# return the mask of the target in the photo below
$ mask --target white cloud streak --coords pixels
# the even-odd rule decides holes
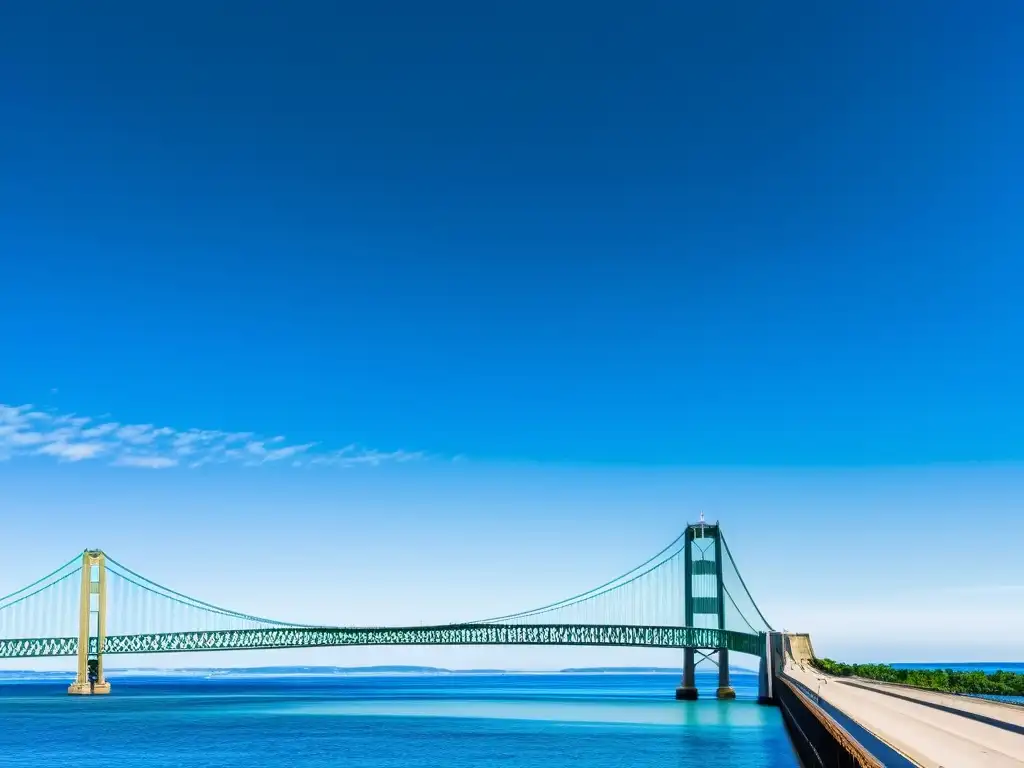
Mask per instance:
[[[337,467],[376,466],[387,463],[401,463],[425,458],[424,453],[399,450],[386,452],[350,445],[340,449],[323,448],[319,443],[289,443],[284,436],[264,437],[252,432],[232,432],[191,428],[182,430],[150,424],[125,424],[107,419],[95,422],[88,417],[35,410],[31,405],[15,406],[0,404],[0,461],[29,456],[49,457],[60,462],[103,460],[113,466],[154,469],[181,467],[195,468],[213,464],[229,464],[253,466],[286,461],[292,467],[316,465]]]
[[[174,467],[179,463],[177,459],[161,456],[127,455],[121,455],[111,463],[115,466],[157,469]]]

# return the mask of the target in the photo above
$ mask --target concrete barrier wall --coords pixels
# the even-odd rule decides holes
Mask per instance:
[[[786,638],[786,655],[789,661],[798,665],[808,665],[813,661],[814,655],[813,648],[809,634],[803,633],[790,633],[783,636]]]
[[[875,758],[810,697],[801,688],[784,677],[779,677],[776,682],[775,699],[781,711],[794,746],[804,766],[808,768],[815,766],[834,768],[885,768],[884,764]]]

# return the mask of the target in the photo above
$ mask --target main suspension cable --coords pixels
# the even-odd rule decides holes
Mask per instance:
[[[677,556],[677,551],[651,568],[638,574],[627,581],[622,580],[656,560],[677,545],[685,536],[685,532],[662,550],[643,563],[633,568],[621,575],[601,585],[569,598],[539,608],[470,623],[490,623],[519,618],[523,618],[549,612],[604,595],[628,584],[660,567]]]
[[[761,612],[756,602],[752,596],[732,555],[724,538],[719,531],[724,549],[730,560],[742,586],[755,609],[763,622],[770,631],[774,631],[774,629]]]
[[[238,612],[205,602],[163,586],[132,570],[108,556],[107,562],[157,589],[154,589],[141,583],[121,573],[116,574],[127,581],[141,588],[175,602],[196,608],[200,608],[235,618],[262,623],[281,626],[306,626],[301,624],[280,621]],[[160,590],[168,594],[161,594]],[[117,573],[117,569],[112,572]]]
[[[45,576],[18,590],[0,598],[0,602],[4,602],[10,598],[28,590],[47,580],[74,563],[82,558],[81,554],[76,556],[50,573]]]

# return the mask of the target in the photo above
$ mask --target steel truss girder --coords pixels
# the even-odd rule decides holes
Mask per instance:
[[[727,649],[734,652],[760,655],[764,646],[763,635],[707,628],[625,625],[531,625],[464,624],[421,627],[344,628],[340,627],[274,627],[238,630],[185,631],[168,633],[107,636],[103,654],[128,654],[379,645],[525,645],[616,646],[671,648]],[[77,637],[57,638],[0,639],[0,658],[20,658],[50,656],[74,656],[77,652]],[[96,641],[93,637],[90,652],[97,652]]]

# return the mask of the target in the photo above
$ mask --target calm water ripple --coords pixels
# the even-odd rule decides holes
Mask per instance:
[[[0,762],[9,768],[89,765],[93,768],[205,768],[216,766],[315,768],[344,765],[356,768],[417,768],[421,766],[530,768],[660,766],[796,767],[797,763],[777,709],[756,705],[753,675],[735,676],[740,700],[720,703],[713,699],[714,677],[700,679],[706,698],[697,702],[677,702],[671,697],[677,678],[666,675],[502,675],[213,679],[178,677],[113,679],[115,695],[92,699],[63,696],[66,685],[52,681],[0,684]]]

